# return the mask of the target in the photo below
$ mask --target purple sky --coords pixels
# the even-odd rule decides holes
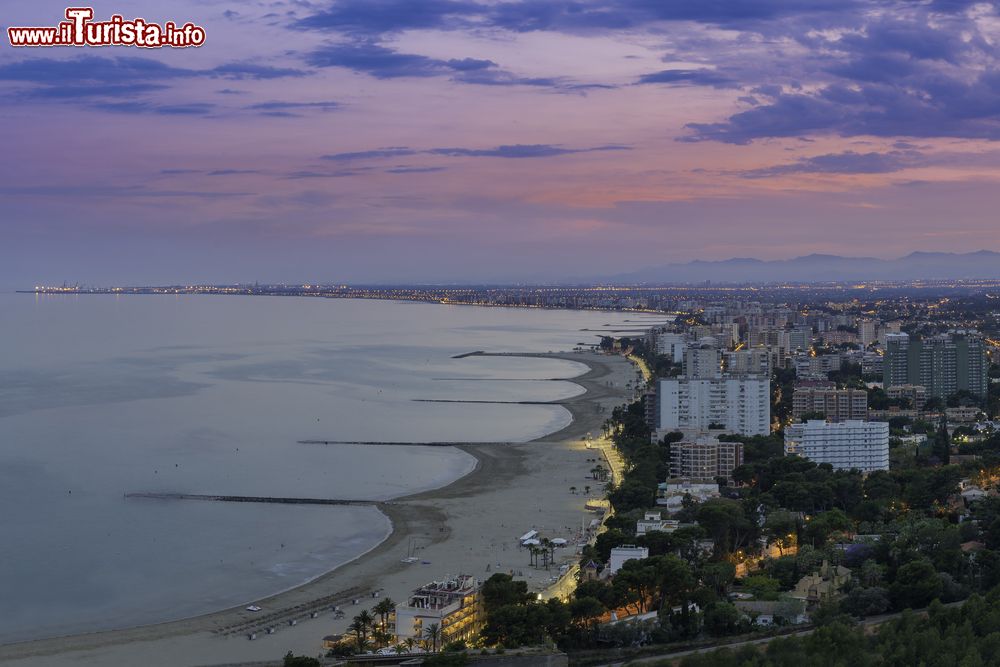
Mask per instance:
[[[813,253],[894,257],[916,250],[1000,250],[997,185],[1000,174],[1000,21],[995,4],[945,0],[874,2],[859,0],[532,0],[504,2],[452,0],[129,1],[92,3],[98,20],[117,13],[161,23],[194,21],[207,29],[207,43],[199,49],[86,48],[22,49],[0,46],[4,159],[0,181],[0,289],[58,282],[138,284],[192,281],[532,281],[609,275],[669,262],[746,256],[773,259]],[[62,1],[5,2],[3,25],[56,25],[67,5]]]

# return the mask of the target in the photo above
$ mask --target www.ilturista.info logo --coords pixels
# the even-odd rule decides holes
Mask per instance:
[[[175,22],[169,21],[162,25],[149,22],[142,18],[127,20],[120,15],[114,15],[107,21],[93,21],[94,11],[89,7],[70,7],[65,10],[66,20],[53,27],[8,27],[7,32],[12,47],[99,46],[132,46],[144,48],[175,48],[198,47],[205,43],[206,33],[204,28],[189,22],[179,27]]]

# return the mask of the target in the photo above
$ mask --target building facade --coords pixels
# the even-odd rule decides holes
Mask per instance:
[[[395,643],[404,643],[407,639],[424,640],[427,636],[427,628],[436,624],[441,634],[437,642],[439,647],[453,641],[473,639],[483,627],[484,617],[480,592],[481,584],[476,578],[468,575],[461,575],[453,579],[432,582],[414,591],[405,604],[397,604],[395,608]]]
[[[926,388],[928,396],[944,398],[964,389],[979,397],[985,397],[988,385],[988,364],[984,342],[978,332],[957,330],[923,339],[915,339],[904,333],[895,333],[886,335],[886,347],[883,372],[883,383],[887,388],[898,385],[919,385]]]
[[[743,444],[738,442],[721,442],[712,436],[700,436],[693,439],[672,443],[670,449],[670,477],[675,478],[687,478],[701,480],[713,480],[719,477],[731,479],[733,470],[743,464]]]
[[[830,423],[820,420],[811,420],[805,423],[793,424],[785,428],[784,447],[785,455],[798,455],[820,464],[826,463],[832,465],[834,469],[857,469],[864,473],[889,469],[889,426],[887,422],[848,421],[837,423]]]
[[[868,416],[868,396],[866,391],[859,389],[839,389],[828,387],[804,386],[796,386],[793,395],[792,417],[797,421],[801,421],[803,416],[811,412],[822,413],[828,421],[836,422],[852,420],[866,420]]]
[[[748,436],[770,434],[770,378],[758,376],[748,376],[740,378],[729,377],[706,379],[674,378],[661,379],[658,384],[658,429],[673,431],[705,431],[722,429],[728,432]]]

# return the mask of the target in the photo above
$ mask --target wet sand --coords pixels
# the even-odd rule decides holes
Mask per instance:
[[[255,602],[263,609],[255,614],[240,607],[178,621],[128,629],[34,641],[0,646],[0,663],[21,667],[73,665],[200,665],[278,659],[290,650],[298,654],[320,655],[323,635],[343,632],[353,615],[377,602],[373,594],[401,601],[417,586],[458,574],[469,574],[485,579],[495,572],[513,572],[539,592],[551,583],[559,563],[576,561],[575,547],[556,550],[557,565],[550,571],[529,566],[529,553],[519,548],[517,538],[529,530],[538,530],[548,538],[562,537],[575,545],[582,526],[596,516],[584,511],[585,487],[591,486],[589,498],[601,496],[601,483],[592,479],[589,472],[601,452],[587,449],[582,440],[587,433],[599,434],[602,422],[627,395],[626,383],[635,377],[634,367],[622,357],[585,353],[518,355],[562,359],[585,364],[590,370],[570,380],[584,386],[585,393],[552,403],[563,405],[573,416],[572,422],[560,431],[527,443],[456,445],[477,459],[475,470],[445,487],[380,503],[379,509],[389,517],[394,528],[385,540],[364,555],[304,585]],[[343,619],[335,619],[331,608],[336,605],[346,613]],[[249,641],[246,634],[257,630],[257,640]],[[412,564],[402,561],[411,555],[418,560]],[[276,628],[274,634],[265,634],[266,627]]]

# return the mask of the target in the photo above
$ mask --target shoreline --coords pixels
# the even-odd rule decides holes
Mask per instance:
[[[239,606],[178,620],[128,628],[0,645],[0,661],[18,661],[18,665],[53,664],[53,658],[67,658],[66,664],[105,664],[119,660],[107,653],[132,655],[139,650],[150,665],[148,650],[172,651],[184,644],[187,657],[162,664],[209,664],[253,657],[257,660],[283,656],[294,636],[291,648],[307,655],[317,655],[323,635],[332,633],[332,626],[348,624],[352,609],[358,611],[365,605],[351,606],[352,599],[372,600],[372,592],[385,590],[397,600],[421,583],[459,572],[403,562],[399,555],[419,552],[422,557],[470,571],[473,555],[455,557],[459,548],[478,540],[476,557],[488,558],[487,573],[495,559],[505,560],[518,554],[506,553],[507,543],[524,530],[505,527],[502,507],[486,513],[476,511],[476,501],[485,501],[487,496],[499,496],[501,505],[513,505],[515,498],[507,498],[512,488],[515,494],[544,493],[545,478],[537,484],[527,482],[540,471],[529,466],[529,459],[577,459],[574,444],[588,432],[597,431],[610,408],[625,400],[625,384],[608,386],[608,377],[624,378],[634,371],[627,359],[590,352],[498,354],[494,355],[546,358],[574,361],[587,367],[581,374],[562,380],[582,385],[584,392],[548,403],[562,406],[571,414],[571,422],[559,430],[521,444],[468,443],[452,445],[477,459],[473,470],[443,486],[374,504],[390,521],[390,533],[371,549],[311,580],[256,601],[266,612],[256,615]],[[471,507],[479,524],[469,526],[456,515]],[[334,604],[345,609],[345,618],[333,623],[329,611]],[[260,642],[247,642],[246,633],[259,631]],[[308,622],[313,611],[328,625]],[[264,629],[276,626],[276,634],[265,638]],[[294,627],[287,625],[293,618],[298,622]],[[575,498],[581,507],[586,498]]]

